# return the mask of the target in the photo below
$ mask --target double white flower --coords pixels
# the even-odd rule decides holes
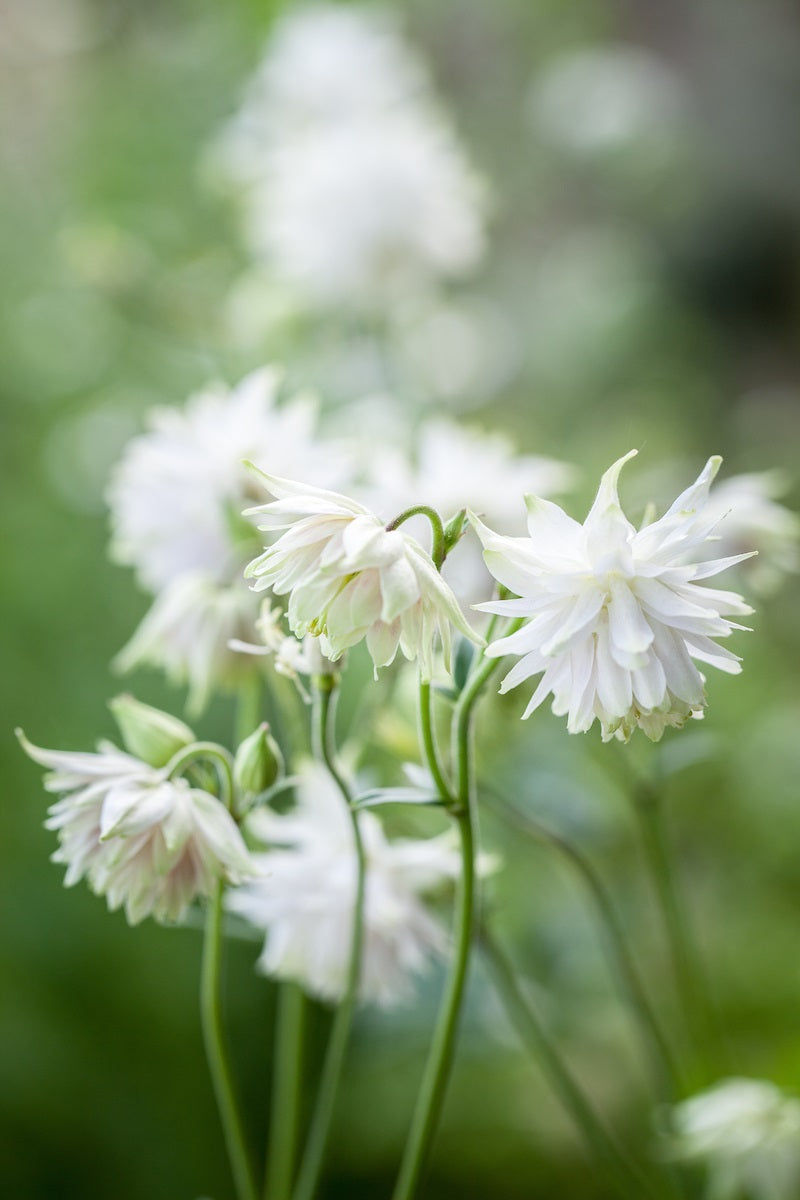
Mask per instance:
[[[696,482],[679,496],[663,517],[636,530],[620,508],[617,486],[621,466],[637,452],[632,451],[606,471],[594,503],[583,526],[568,516],[555,503],[527,496],[529,538],[498,536],[475,517],[471,519],[482,541],[486,565],[498,581],[521,598],[482,605],[489,612],[529,618],[519,630],[490,644],[486,652],[491,658],[513,653],[521,658],[504,679],[501,690],[506,691],[534,675],[544,673],[523,716],[527,717],[552,693],[554,714],[567,715],[569,732],[584,732],[599,718],[605,741],[614,736],[626,741],[638,725],[652,740],[658,740],[667,726],[681,726],[690,715],[699,715],[705,704],[704,680],[693,659],[731,673],[740,672],[739,658],[713,641],[741,627],[727,618],[753,612],[736,593],[705,587],[701,582],[750,555],[744,554],[687,563],[707,541],[721,518],[705,513],[708,490],[722,460],[711,457]]]
[[[276,500],[246,511],[246,516],[258,516],[260,530],[286,530],[271,547],[248,565],[245,575],[255,580],[255,591],[270,588],[278,595],[289,594],[288,621],[295,636],[319,635],[322,652],[333,662],[347,649],[364,639],[376,669],[392,663],[399,648],[408,660],[419,659],[421,676],[428,681],[433,673],[433,648],[437,631],[442,643],[445,661],[449,668],[451,624],[470,641],[481,641],[466,621],[453,594],[423,547],[403,531],[387,529],[378,517],[358,503],[342,495],[255,471]]]
[[[96,894],[105,895],[111,911],[124,906],[128,921],[134,925],[149,915],[161,921],[178,921],[194,898],[210,894],[220,877],[235,883],[253,874],[253,864],[233,818],[217,797],[191,786],[183,779],[169,779],[168,768],[155,768],[103,741],[95,754],[38,748],[19,735],[24,749],[33,760],[52,771],[45,779],[46,791],[65,794],[50,807],[46,827],[58,832],[59,846],[51,861],[66,865],[65,886],[72,886],[84,877]]]

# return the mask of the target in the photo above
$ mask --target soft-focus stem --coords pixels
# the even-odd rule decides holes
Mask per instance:
[[[484,660],[470,677],[456,705],[452,724],[453,756],[456,766],[455,794],[445,785],[441,794],[456,822],[459,832],[462,868],[454,920],[454,948],[450,971],[421,1084],[392,1200],[411,1200],[418,1189],[438,1126],[452,1064],[472,942],[475,905],[475,828],[471,754],[471,714],[482,688],[497,665],[496,661]]]
[[[437,789],[442,798],[452,803],[454,798],[441,766],[434,733],[431,706],[431,686],[429,682],[421,682],[419,692],[419,719],[421,740],[426,762],[430,771]]]
[[[215,767],[219,780],[221,793],[220,798],[225,807],[230,809],[233,796],[233,778],[232,774],[233,762],[231,755],[226,749],[216,743],[206,742],[195,742],[177,753],[170,761],[165,769],[170,779],[179,775],[183,775],[192,764],[198,760],[204,760],[211,763]]]
[[[325,765],[340,791],[350,815],[357,861],[357,877],[349,962],[345,992],[334,1018],[320,1080],[315,1107],[293,1200],[313,1200],[318,1184],[330,1133],[335,1101],[340,1081],[357,1001],[361,970],[363,939],[363,918],[366,884],[366,860],[356,812],[352,808],[352,794],[337,766],[334,747],[335,695],[337,680],[332,674],[314,677],[314,751]]]
[[[258,1189],[244,1134],[242,1120],[234,1089],[232,1075],[223,1033],[221,1007],[221,947],[222,903],[225,885],[221,880],[208,904],[202,960],[200,1003],[203,1036],[208,1064],[238,1200],[258,1200]]]
[[[521,813],[512,805],[504,805],[503,810],[517,826],[542,843],[555,849],[575,871],[585,887],[603,929],[612,972],[639,1028],[658,1091],[659,1099],[672,1102],[682,1093],[682,1085],[672,1053],[645,991],[608,892],[595,868],[586,856],[569,841],[529,815]]]
[[[286,980],[280,983],[277,990],[277,1009],[274,1040],[274,1055],[269,1137],[269,1152],[265,1177],[264,1200],[290,1200],[297,1149],[302,1085],[303,1036],[305,1019],[305,999],[301,989],[295,982]]]
[[[695,1057],[707,1080],[711,1078],[708,1063],[708,1054],[715,1032],[696,954],[690,938],[683,907],[672,868],[663,819],[661,796],[656,788],[641,782],[634,793],[634,809],[638,819],[645,858],[657,898],[669,948],[676,988],[683,1012],[685,1026],[691,1040]]]
[[[559,1052],[548,1036],[534,1008],[523,995],[511,965],[485,925],[480,932],[480,941],[499,995],[524,1044],[529,1047],[539,1062],[551,1085],[576,1123],[594,1160],[607,1177],[616,1194],[635,1200],[658,1195],[650,1181],[616,1143],[597,1117],[591,1105],[570,1073]]]

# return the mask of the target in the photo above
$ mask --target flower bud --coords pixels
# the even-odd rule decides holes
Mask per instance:
[[[123,694],[110,701],[109,707],[119,728],[125,748],[128,752],[149,765],[158,768],[165,766],[177,752],[197,740],[192,730],[181,720],[156,708],[138,701],[130,694]]]
[[[284,763],[281,750],[269,730],[269,726],[265,721],[239,745],[235,755],[233,773],[235,795],[234,814],[241,817],[251,805],[254,798],[271,787],[284,774]]]

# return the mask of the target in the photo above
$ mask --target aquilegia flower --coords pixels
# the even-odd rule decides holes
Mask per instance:
[[[344,992],[348,970],[357,874],[357,862],[349,815],[328,773],[315,763],[301,764],[296,806],[283,816],[261,807],[248,817],[248,833],[271,849],[255,856],[260,875],[226,894],[227,907],[267,934],[258,967],[266,975],[295,980],[321,1000],[337,1001]],[[446,950],[446,933],[422,903],[421,896],[458,876],[460,855],[448,833],[431,839],[388,841],[375,814],[363,813],[358,817],[367,861],[364,919],[364,941],[360,998],[386,1006],[401,1003],[412,991],[412,977],[422,971],[430,959]]]
[[[268,457],[288,471],[310,471],[327,485],[340,483],[345,462],[339,449],[316,438],[316,404],[307,396],[295,396],[279,403],[280,372],[270,368],[251,373],[234,388],[212,387],[190,398],[184,409],[161,407],[150,415],[151,430],[131,440],[114,472],[109,494],[112,523],[111,556],[134,568],[141,585],[155,596],[153,605],[117,661],[124,671],[146,662],[158,665],[178,682],[189,682],[191,708],[201,709],[213,684],[225,682],[248,662],[228,649],[230,639],[251,639],[259,604],[242,581],[242,568],[260,546],[256,528],[241,517],[241,511],[253,494],[253,479],[241,464],[244,457]]]
[[[734,1200],[746,1196],[750,1200],[794,1200],[800,1189],[800,1100],[785,1093],[769,1081],[744,1078],[729,1078],[675,1106],[670,1113],[668,1128],[664,1132],[664,1149],[667,1156],[678,1161],[703,1164],[708,1168],[708,1200]]]
[[[433,669],[433,647],[437,630],[442,642],[445,662],[448,666],[452,625],[469,640],[481,641],[466,621],[453,594],[420,544],[401,530],[387,530],[380,518],[358,503],[342,495],[253,470],[277,500],[246,511],[249,516],[258,516],[260,530],[286,530],[278,540],[247,566],[245,576],[255,579],[254,590],[270,588],[278,595],[289,593],[288,620],[293,633],[301,639],[309,632],[319,637],[322,651],[329,660],[337,661],[346,649],[365,639],[376,669],[392,663],[399,648],[408,660],[419,659],[422,677],[430,680]]]
[[[107,742],[100,742],[97,754],[50,750],[34,746],[20,733],[20,740],[29,757],[52,772],[45,777],[46,791],[64,794],[50,807],[46,827],[58,831],[59,845],[51,860],[66,865],[65,886],[72,886],[84,877],[95,894],[105,895],[111,911],[124,906],[128,921],[134,925],[150,914],[159,921],[178,921],[194,898],[210,894],[220,877],[235,883],[253,874],[253,864],[234,820],[219,799],[181,779],[169,779],[167,768],[156,769]]]
[[[543,674],[523,716],[527,717],[552,693],[554,713],[567,716],[570,733],[586,731],[598,718],[606,741],[613,736],[626,741],[638,725],[652,740],[659,740],[666,726],[681,726],[689,716],[700,714],[705,704],[704,680],[693,659],[731,673],[740,672],[740,658],[714,641],[741,627],[727,618],[753,612],[736,593],[705,587],[701,582],[748,556],[738,555],[687,563],[709,539],[720,518],[705,512],[708,490],[722,460],[711,457],[695,483],[680,495],[663,517],[636,530],[621,509],[616,485],[621,467],[636,451],[631,452],[608,469],[583,526],[550,501],[528,496],[528,538],[498,536],[475,517],[471,519],[483,543],[485,561],[494,578],[521,598],[481,605],[486,611],[528,618],[519,630],[490,644],[486,652],[491,658],[513,653],[521,658],[502,682],[504,692],[534,675]]]

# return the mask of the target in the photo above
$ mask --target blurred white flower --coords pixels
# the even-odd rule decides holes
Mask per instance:
[[[346,304],[362,310],[426,288],[441,277],[460,276],[474,267],[483,252],[484,188],[463,153],[451,125],[437,104],[427,76],[387,15],[321,5],[283,19],[241,107],[214,148],[212,158],[216,171],[242,190],[245,235],[254,253],[264,257],[274,278],[296,290],[315,308]]]
[[[284,625],[285,615],[280,609],[272,606],[268,600],[263,600],[258,618],[254,623],[259,640],[256,644],[238,639],[230,639],[229,648],[240,654],[271,658],[274,668],[277,673],[293,680],[303,696],[308,698],[299,676],[307,676],[322,671],[322,665],[319,656],[313,652],[312,644],[315,640],[311,634],[301,640],[285,631]]]
[[[112,525],[111,556],[134,568],[141,584],[157,598],[118,661],[126,670],[143,661],[161,665],[179,682],[188,681],[192,706],[202,707],[211,686],[237,671],[237,658],[228,648],[229,639],[250,637],[258,610],[257,601],[242,583],[242,568],[260,544],[255,528],[240,515],[253,493],[252,478],[242,465],[243,458],[253,457],[336,484],[341,479],[344,461],[338,449],[315,439],[316,405],[308,396],[298,396],[278,405],[279,372],[269,368],[250,374],[236,388],[214,387],[192,397],[184,408],[158,408],[151,414],[151,430],[131,440],[114,472],[109,491]]]
[[[296,806],[284,816],[263,808],[255,810],[248,819],[248,833],[271,849],[255,856],[261,875],[226,894],[227,907],[266,933],[266,942],[257,966],[267,975],[296,980],[313,995],[332,1002],[342,997],[347,976],[356,888],[357,864],[350,819],[339,792],[324,769],[310,762],[301,766]],[[447,941],[444,931],[423,905],[421,895],[458,876],[459,855],[449,833],[432,839],[387,841],[377,816],[363,812],[358,818],[367,861],[364,919],[364,941],[360,1000],[387,1006],[401,1003],[412,994],[412,978],[423,970],[431,957],[444,951]]]
[[[788,491],[788,480],[777,470],[733,476],[723,482],[710,494],[708,511],[720,517],[718,549],[720,553],[735,554],[747,549],[756,549],[757,557],[748,560],[746,571],[748,585],[763,594],[768,594],[778,587],[787,573],[797,572],[800,567],[800,518],[776,499]]]
[[[265,257],[279,277],[316,305],[368,307],[426,290],[437,278],[463,275],[477,264],[483,251],[482,189],[450,130],[440,117],[405,112],[321,129],[275,151],[264,183],[251,189],[246,200],[246,229],[252,249]]]
[[[636,530],[621,510],[617,489],[620,468],[636,451],[632,451],[605,472],[592,509],[581,526],[550,501],[528,496],[528,538],[499,536],[473,517],[473,523],[483,543],[486,563],[495,578],[521,598],[482,605],[484,611],[529,618],[519,630],[490,644],[486,652],[490,658],[511,654],[522,656],[502,682],[502,692],[543,671],[542,678],[523,716],[528,717],[552,692],[554,713],[567,716],[570,733],[584,732],[599,718],[604,738],[627,740],[638,725],[652,740],[658,740],[667,726],[680,727],[689,716],[700,714],[705,705],[704,679],[692,659],[738,674],[739,658],[713,641],[741,627],[726,618],[753,612],[736,593],[704,587],[701,582],[746,557],[741,554],[687,564],[686,555],[696,555],[720,522],[717,514],[706,514],[707,492],[722,460],[711,457],[695,483],[680,495],[663,517]]]
[[[708,1169],[708,1200],[735,1200],[745,1196],[750,1200],[794,1200],[800,1189],[800,1100],[790,1096],[768,1081],[740,1078],[728,1078],[672,1108],[663,1148],[669,1157],[679,1161],[703,1163]]]
[[[236,883],[253,874],[253,865],[235,822],[219,799],[206,792],[192,787],[183,779],[169,779],[167,768],[156,769],[107,742],[100,742],[97,753],[46,750],[33,745],[18,732],[21,743],[29,757],[52,772],[44,778],[46,791],[65,794],[50,807],[46,827],[57,831],[60,844],[51,861],[66,865],[65,886],[72,886],[84,877],[97,895],[105,895],[111,911],[123,906],[131,925],[150,915],[161,921],[178,921],[194,898],[210,894],[220,877]]]
[[[270,587],[277,596],[289,593],[288,617],[290,628],[300,638],[310,632],[319,638],[323,654],[332,661],[338,660],[346,649],[365,639],[376,669],[392,663],[399,648],[407,659],[419,659],[421,677],[430,680],[433,670],[433,645],[438,630],[448,667],[452,625],[468,639],[481,641],[467,623],[452,592],[421,545],[401,530],[387,530],[379,518],[359,503],[337,493],[276,477],[253,469],[276,500],[246,511],[259,518],[262,531],[285,530],[276,542],[247,566],[245,576],[255,579],[255,591]]]
[[[241,107],[228,124],[213,151],[215,165],[228,177],[244,182],[263,176],[267,153],[277,145],[294,141],[308,131],[396,111],[430,90],[429,80],[422,65],[402,39],[390,12],[349,8],[339,5],[319,4],[288,13],[278,21],[262,61],[247,86]]]

